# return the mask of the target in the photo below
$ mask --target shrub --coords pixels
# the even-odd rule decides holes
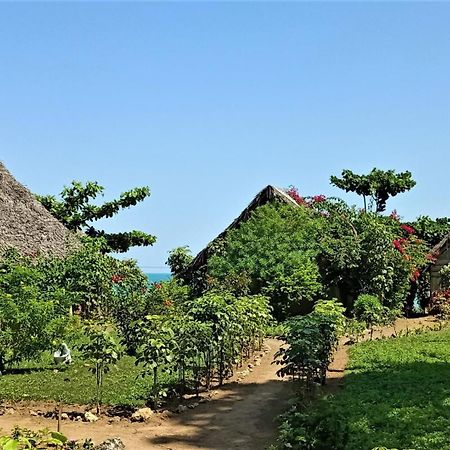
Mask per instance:
[[[280,349],[276,355],[276,363],[283,366],[277,373],[282,377],[289,375],[303,382],[306,389],[310,389],[315,381],[320,381],[323,385],[326,380],[326,372],[337,344],[339,336],[344,330],[343,324],[345,319],[343,315],[343,306],[334,301],[323,301],[318,304],[313,312],[305,316],[298,316],[290,319],[286,322],[288,329],[284,338],[288,346]]]
[[[380,300],[375,296],[367,294],[361,294],[357,299],[353,307],[353,313],[356,319],[361,322],[365,324],[366,327],[370,329],[371,337],[372,339],[373,331],[373,327],[383,323],[385,319],[386,315],[386,311],[381,304]]]

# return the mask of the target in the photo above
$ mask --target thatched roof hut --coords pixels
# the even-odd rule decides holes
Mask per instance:
[[[188,272],[192,274],[206,265],[208,259],[214,252],[214,244],[222,240],[230,230],[238,228],[242,222],[248,221],[253,211],[259,207],[269,202],[276,201],[297,207],[298,206],[297,202],[293,199],[283,190],[272,185],[268,185],[258,193],[255,197],[234,221],[202,250],[196,256],[188,268]]]
[[[41,254],[62,256],[76,240],[73,234],[47,211],[29,190],[17,181],[0,161],[0,253],[9,248],[16,248],[20,253],[30,255]]]

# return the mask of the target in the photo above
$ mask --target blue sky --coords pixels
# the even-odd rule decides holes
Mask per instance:
[[[227,226],[258,191],[269,183],[282,187],[294,184],[305,194],[341,195],[327,180],[345,168],[364,173],[374,167],[412,171],[418,184],[413,191],[388,202],[388,210],[395,208],[408,220],[424,213],[435,217],[450,215],[448,171],[450,160],[450,3],[253,3],[0,3],[0,158],[18,179],[36,193],[56,193],[73,179],[99,181],[106,189],[106,201],[132,186],[149,185],[153,195],[144,203],[103,224],[110,231],[141,229],[159,237],[156,246],[129,252],[144,267],[163,267],[170,248],[188,244],[194,253]],[[343,194],[348,201],[358,203],[358,198]]]

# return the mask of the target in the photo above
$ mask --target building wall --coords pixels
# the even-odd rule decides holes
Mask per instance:
[[[448,240],[445,245],[442,249],[440,255],[437,260],[435,264],[431,267],[430,272],[430,282],[431,292],[432,292],[440,288],[440,280],[439,271],[446,265],[450,263],[450,248]]]

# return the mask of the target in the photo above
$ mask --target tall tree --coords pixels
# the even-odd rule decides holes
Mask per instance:
[[[374,168],[368,175],[359,175],[354,173],[350,170],[343,170],[340,178],[336,176],[331,176],[330,179],[331,184],[348,192],[353,192],[363,197],[365,211],[367,211],[367,197],[371,200],[369,207],[374,203],[376,212],[383,212],[386,208],[386,203],[389,198],[401,193],[408,191],[414,187],[416,183],[412,178],[412,174],[408,171],[397,173],[393,170],[384,171],[379,169]]]
[[[80,231],[91,237],[100,237],[104,239],[105,243],[103,251],[108,252],[125,252],[132,246],[150,246],[156,241],[156,237],[141,231],[134,230],[129,232],[111,233],[95,228],[91,223],[104,218],[109,218],[115,215],[121,210],[135,205],[151,195],[148,187],[138,187],[122,193],[119,198],[105,203],[99,206],[91,203],[98,195],[103,193],[104,187],[95,182],[89,181],[84,184],[74,180],[69,187],[64,186],[59,199],[51,195],[37,196],[38,200],[42,203],[51,214],[71,230]]]

